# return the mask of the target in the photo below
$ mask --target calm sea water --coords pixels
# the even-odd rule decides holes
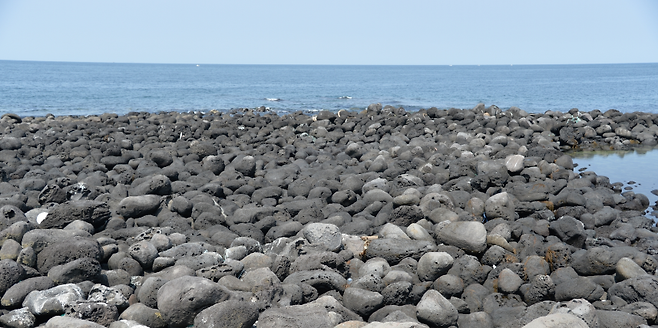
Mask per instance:
[[[565,65],[499,66],[305,66],[281,65],[181,65],[39,62],[0,61],[0,114],[11,112],[24,116],[100,114],[106,112],[124,114],[133,111],[203,111],[266,106],[277,112],[353,109],[360,110],[373,103],[401,106],[410,111],[434,106],[440,108],[471,108],[480,102],[505,108],[517,106],[531,113],[540,113],[550,110],[568,111],[571,107],[586,111],[615,109],[625,112],[639,111],[658,113],[658,64]],[[649,191],[658,188],[658,178],[654,177],[658,152],[601,154],[574,160],[582,166],[587,166],[599,174],[610,176],[611,182],[635,181],[642,185],[633,185],[635,190],[649,196],[653,203],[657,198]]]
[[[505,108],[516,106],[532,113],[554,110],[567,111],[574,107],[584,111],[615,109],[625,112],[639,111],[658,112],[658,64],[567,65],[493,66],[310,66],[278,65],[204,65],[80,63],[0,61],[0,112],[12,112],[22,116],[40,116],[50,113],[57,115],[84,115],[111,112],[122,114],[132,111],[190,111],[225,110],[266,106],[276,111],[362,109],[372,102],[400,106],[410,111],[434,106],[440,108],[471,108],[480,102]]]

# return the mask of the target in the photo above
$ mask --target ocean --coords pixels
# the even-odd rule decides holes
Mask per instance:
[[[616,109],[623,112],[658,112],[658,64],[563,65],[481,66],[350,66],[139,64],[0,61],[0,113],[12,112],[21,116],[66,115],[88,115],[109,112],[123,114],[133,111],[208,111],[213,109],[224,111],[239,108],[253,108],[264,106],[279,113],[325,110],[360,110],[372,103],[402,107],[409,111],[432,107],[443,108],[471,108],[480,102],[505,109],[515,105],[531,113],[542,113],[548,110],[567,111],[573,107],[583,111]]]
[[[91,115],[109,112],[124,114],[129,112],[202,111],[265,107],[280,114],[298,111],[312,113],[319,110],[361,110],[373,103],[402,107],[409,111],[432,107],[443,108],[471,108],[480,103],[498,106],[503,109],[516,106],[530,113],[542,113],[549,110],[565,112],[574,107],[583,111],[616,109],[622,112],[640,111],[658,113],[658,64],[559,65],[483,66],[357,66],[134,64],[0,61],[0,115],[11,112],[21,116],[68,115]],[[629,187],[648,196],[653,204],[658,198],[650,192],[658,188],[658,175],[653,174],[658,158],[658,151],[602,154],[574,154],[575,162],[609,178],[613,182],[623,182]]]

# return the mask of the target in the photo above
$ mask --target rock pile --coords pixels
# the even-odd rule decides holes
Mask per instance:
[[[645,216],[650,201],[643,195],[627,191],[590,171],[576,173],[567,149],[620,148],[656,144],[658,115],[609,111],[529,114],[515,107],[505,111],[481,105],[469,110],[431,108],[413,113],[376,103],[360,113],[323,111],[312,117],[301,113],[279,116],[269,113],[137,113],[83,117],[20,117],[5,114],[0,121],[0,305],[0,324],[9,327],[282,327],[633,327],[656,324],[658,301],[658,233],[654,221]]]

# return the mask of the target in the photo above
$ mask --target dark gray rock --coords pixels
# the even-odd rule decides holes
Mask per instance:
[[[166,150],[162,149],[155,149],[157,150],[153,150],[148,154],[148,158],[152,161],[155,162],[157,166],[162,168],[167,166],[173,163],[173,158],[170,152]]]
[[[401,281],[392,283],[387,286],[381,291],[381,295],[383,296],[385,305],[402,305],[407,304],[409,296],[413,288],[413,283],[406,281]]]
[[[77,201],[69,201],[58,205],[51,209],[44,220],[39,223],[40,229],[62,228],[74,221],[77,220],[85,221],[94,225],[94,227],[98,228],[105,224],[110,217],[110,213],[108,205],[102,202],[86,200],[81,200]]]
[[[647,324],[646,320],[642,317],[637,315],[620,311],[613,311],[597,310],[596,313],[600,328],[608,328],[631,327],[636,327]]]
[[[491,317],[488,313],[484,312],[471,312],[473,313],[459,315],[459,320],[458,318],[457,326],[461,328],[493,328],[494,326],[493,321]]]
[[[9,259],[0,260],[0,294],[4,294],[11,287],[23,279],[24,274],[25,276],[25,271],[23,267],[14,261]],[[5,306],[4,297],[3,299],[2,305]]]
[[[225,301],[216,304],[200,312],[194,319],[194,326],[201,328],[215,328],[250,327],[258,320],[259,315],[259,311],[258,307],[255,303],[247,301]]]
[[[555,287],[555,301],[568,301],[574,299],[585,299],[590,302],[594,302],[601,299],[605,291],[602,287],[595,283],[590,279],[586,277],[579,277],[562,282]]]
[[[147,241],[140,241],[130,246],[128,252],[131,257],[137,261],[141,265],[144,270],[150,270],[153,264],[153,262],[159,255],[157,250],[155,246],[151,243]]]
[[[172,187],[170,179],[166,175],[159,174],[148,178],[147,180],[134,187],[130,190],[130,195],[135,196],[151,194],[158,195],[167,195],[172,193]]]
[[[164,319],[170,327],[184,327],[193,323],[195,316],[204,309],[229,297],[230,293],[226,288],[215,283],[205,278],[197,277],[185,276],[171,280],[166,283],[159,289],[157,299],[158,310],[162,313]]]
[[[651,275],[646,275],[624,280],[624,281],[615,284],[609,288],[608,292],[610,296],[618,297],[629,303],[637,302],[637,301],[650,303],[657,307],[658,303],[658,277]]]
[[[82,258],[89,258],[98,261],[101,259],[102,252],[98,241],[88,238],[74,237],[67,239],[61,240],[57,243],[51,244],[38,253],[37,258],[37,269],[42,273],[48,273],[51,268],[55,266],[64,264]]]
[[[30,292],[36,290],[45,290],[54,287],[54,282],[48,277],[32,277],[34,278],[29,278],[14,284],[8,289],[6,291],[2,297],[1,303],[3,307],[12,308],[19,307]]]
[[[140,196],[130,196],[123,199],[119,202],[117,212],[122,216],[126,218],[131,218],[140,217],[144,215],[153,213],[160,207],[161,203],[161,197],[157,195],[142,195]]]
[[[66,316],[83,320],[87,320],[106,327],[119,318],[119,314],[116,306],[98,302],[90,302],[79,302],[66,307],[65,312]]]
[[[343,296],[343,304],[349,309],[365,318],[384,305],[384,297],[379,293],[363,289],[350,287],[345,289]]]
[[[584,226],[581,222],[572,217],[568,216],[564,216],[555,221],[549,223],[549,229],[551,234],[555,235],[561,240],[567,244],[578,248],[582,248],[584,244],[587,237]]]
[[[337,323],[332,321],[329,317],[328,311],[323,306],[316,304],[307,304],[303,305],[296,305],[277,308],[270,308],[261,313],[258,318],[258,326],[277,328],[302,328],[307,327],[330,328],[334,327]]]
[[[283,283],[290,284],[298,284],[305,283],[313,287],[322,292],[331,290],[344,291],[347,284],[346,279],[338,273],[332,271],[322,270],[309,270],[307,271],[298,271],[291,274],[284,279]]]
[[[48,277],[52,279],[55,284],[79,283],[85,281],[99,281],[100,279],[101,268],[100,264],[96,259],[85,257],[60,265],[54,266],[48,271]]]
[[[389,264],[394,265],[400,262],[402,259],[410,257],[418,260],[425,253],[434,250],[436,246],[432,242],[400,239],[376,239],[371,241],[366,250],[364,255],[365,259],[380,257],[386,260]]]
[[[529,284],[525,284],[521,286],[520,290],[523,296],[524,301],[528,304],[534,304],[545,300],[549,300],[554,298],[555,290],[555,285],[550,276],[544,275],[537,275],[531,280]]]
[[[119,318],[122,320],[131,320],[139,324],[152,328],[163,328],[167,327],[167,323],[164,321],[163,316],[161,312],[155,308],[149,307],[141,303],[134,303],[121,313]]]

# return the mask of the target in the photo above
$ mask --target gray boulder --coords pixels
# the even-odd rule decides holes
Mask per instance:
[[[73,237],[68,239],[61,240],[57,243],[52,244],[44,248],[37,256],[37,268],[40,272],[45,274],[52,268],[56,266],[65,264],[78,259],[85,258],[89,258],[97,261],[101,260],[102,254],[99,242],[90,238]]]
[[[28,278],[13,285],[6,291],[2,297],[1,303],[2,307],[13,308],[19,307],[23,302],[26,296],[31,292],[35,290],[43,290],[51,288],[55,286],[54,282],[48,277],[35,277],[31,278]]]
[[[365,318],[383,306],[384,297],[380,293],[358,288],[346,288],[343,297],[343,302],[346,307]]]
[[[119,315],[117,307],[113,305],[101,302],[94,302],[86,301],[72,304],[65,309],[66,316],[89,321],[99,324],[105,327],[109,326],[110,324],[118,319]]]
[[[446,274],[453,264],[454,260],[450,254],[443,252],[429,252],[422,255],[417,264],[417,272],[418,278],[422,281],[434,281],[440,276]]]
[[[568,301],[574,299],[584,299],[590,302],[594,302],[600,299],[605,292],[601,286],[595,283],[590,279],[586,277],[580,277],[568,280],[567,280],[559,284],[555,287],[555,301]]]
[[[85,296],[81,288],[74,284],[64,284],[46,290],[30,292],[26,297],[22,305],[25,307],[29,308],[30,312],[38,316],[43,315],[57,315],[65,313],[65,308],[80,301],[83,301]]]
[[[259,315],[257,327],[280,328],[304,328],[308,327],[325,328],[333,328],[337,323],[331,320],[328,312],[323,306],[316,304],[306,304],[304,305],[296,305],[277,308],[271,308],[264,311]]]
[[[85,257],[70,262],[68,263],[52,267],[48,272],[48,277],[56,284],[78,283],[84,281],[99,281],[100,279],[101,267],[99,262],[95,259]]]
[[[644,275],[633,278],[627,279],[621,282],[615,284],[609,288],[608,292],[610,296],[616,296],[629,303],[638,302],[647,302],[652,304],[658,308],[658,277],[651,275]]]
[[[576,316],[581,319],[590,327],[599,327],[598,319],[596,315],[596,308],[590,303],[586,300],[582,299],[574,299],[567,302],[556,302],[550,312],[551,314],[556,313],[562,313],[571,314]]]
[[[45,218],[39,224],[40,229],[62,228],[74,221],[79,220],[91,223],[94,227],[99,228],[109,220],[111,214],[107,203],[98,201],[84,200],[80,200],[76,201],[69,201],[58,205],[50,210]]]
[[[339,229],[336,225],[331,224],[319,223],[313,223],[306,225],[302,230],[302,234],[311,244],[318,243],[325,245],[329,251],[336,251],[340,249],[342,245],[342,237],[341,233]]]
[[[0,324],[7,327],[16,328],[29,328],[34,327],[36,321],[36,317],[30,312],[28,308],[20,308],[22,309],[17,309],[0,316]]]
[[[204,309],[216,303],[227,299],[230,295],[230,291],[223,287],[207,279],[198,277],[185,276],[168,281],[158,290],[157,303],[158,309],[162,314],[164,319],[170,327],[184,327],[192,324],[196,315]]]
[[[487,246],[487,233],[486,229],[482,223],[473,221],[459,221],[446,224],[437,224],[435,231],[435,235],[438,242],[458,247],[469,253],[481,253],[485,251]]]
[[[493,328],[494,326],[493,320],[489,314],[485,312],[474,312],[472,313],[460,315],[458,321],[457,326],[461,328]]]
[[[203,328],[213,328],[252,327],[254,323],[258,320],[259,315],[259,311],[258,307],[255,303],[247,301],[224,301],[207,308],[199,313],[194,320],[194,327]]]
[[[337,272],[325,270],[305,270],[303,271],[298,271],[291,274],[284,279],[283,283],[288,284],[298,284],[305,283],[310,285],[319,290],[327,291],[328,290],[336,290],[342,292],[344,291],[347,284],[347,280]]]
[[[53,244],[59,244],[65,241],[73,239],[75,237],[91,237],[91,235],[87,232],[79,230],[41,229],[36,229],[25,232],[21,241],[21,244],[24,249],[29,247],[33,249],[35,253],[40,253],[45,248]]]
[[[106,326],[104,326],[91,321],[76,318],[68,316],[55,316],[48,320],[45,325],[45,328],[102,328]]]
[[[155,212],[160,206],[161,201],[161,197],[157,195],[143,195],[139,196],[130,196],[123,199],[119,202],[117,210],[118,214],[126,218],[134,218],[139,217]]]
[[[509,221],[513,221],[516,215],[514,203],[511,195],[506,192],[502,192],[489,197],[485,202],[485,214],[488,219],[503,218]]]
[[[417,318],[422,322],[427,322],[430,326],[445,327],[457,324],[459,317],[457,309],[450,302],[437,291],[432,289],[425,292],[425,293],[416,307],[417,309]]]
[[[615,311],[597,310],[596,315],[598,319],[599,324],[599,328],[603,328],[638,327],[642,325],[646,325],[647,321],[641,316],[621,311]]]
[[[129,255],[134,259],[141,265],[144,270],[150,270],[153,264],[153,262],[158,256],[158,251],[156,247],[151,243],[144,240],[131,245],[128,251]]]
[[[572,314],[564,313],[556,313],[543,316],[533,320],[522,328],[556,328],[560,327],[579,328],[590,328],[583,320]]]
[[[158,290],[168,281],[159,277],[148,277],[143,281],[142,285],[139,289],[137,296],[140,302],[145,305],[152,308],[157,308],[157,296]]]
[[[394,265],[400,262],[402,259],[410,257],[418,260],[426,252],[434,250],[436,246],[431,241],[422,241],[403,239],[376,239],[371,241],[368,247],[365,251],[365,258],[368,259],[378,257],[385,259],[389,264]]]
[[[22,279],[25,273],[23,267],[14,261],[9,259],[0,260],[0,294],[4,294],[7,290]],[[4,307],[4,301],[3,304]]]
[[[133,321],[150,328],[163,328],[167,327],[167,323],[164,321],[162,313],[158,310],[147,306],[141,303],[134,303],[125,310],[121,314],[119,318],[123,320],[128,320]]]

